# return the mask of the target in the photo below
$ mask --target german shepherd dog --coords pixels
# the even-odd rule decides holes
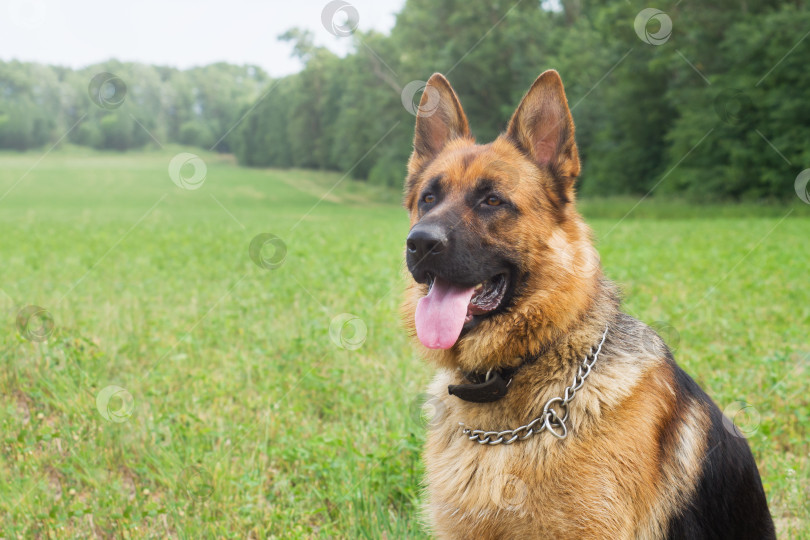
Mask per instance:
[[[411,218],[405,256],[410,276],[403,309],[407,327],[417,336],[427,359],[440,369],[429,387],[435,413],[428,432],[425,454],[427,492],[425,514],[430,530],[439,538],[704,539],[774,539],[775,532],[757,467],[744,437],[675,361],[669,349],[651,328],[620,311],[617,288],[603,277],[589,230],[575,208],[574,182],[581,170],[573,124],[560,76],[553,70],[541,74],[520,103],[505,132],[490,144],[476,145],[457,96],[442,74],[434,74],[426,85],[417,113],[413,154],[409,160],[404,202]]]

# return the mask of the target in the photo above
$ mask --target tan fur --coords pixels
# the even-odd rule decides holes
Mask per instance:
[[[486,178],[510,184],[509,191],[527,207],[534,207],[540,219],[520,219],[509,232],[509,237],[499,239],[527,254],[526,267],[543,270],[532,274],[532,279],[525,287],[538,293],[528,301],[516,306],[507,321],[502,318],[483,321],[475,333],[467,336],[452,350],[427,352],[429,359],[445,367],[462,367],[468,370],[479,370],[491,365],[506,366],[514,364],[517,357],[538,351],[543,345],[563,335],[588,307],[598,288],[599,269],[594,275],[582,276],[577,271],[578,263],[592,259],[591,232],[570,204],[565,208],[562,223],[556,223],[553,218],[555,209],[545,189],[537,188],[551,182],[511,144],[502,138],[486,146],[476,146],[470,139],[457,139],[447,145],[441,155],[427,166],[413,190],[418,191],[422,183],[440,174],[453,178],[453,191],[449,196],[460,199],[478,178]],[[426,286],[410,282],[403,311],[412,314],[419,299],[426,294]],[[563,252],[547,242],[551,238],[562,238],[569,251]],[[476,224],[470,219],[459,222],[458,227],[476,228]],[[481,234],[490,235],[497,243],[498,232],[481,230]],[[413,317],[406,317],[406,323],[413,335]],[[411,226],[417,221],[417,214],[411,212]]]
[[[449,180],[443,208],[463,208],[464,196],[480,178],[488,178],[507,192],[521,211],[519,218],[486,224],[468,210],[454,226],[469,228],[494,247],[506,244],[522,255],[521,268],[528,275],[514,304],[508,311],[486,318],[448,350],[427,350],[418,345],[439,370],[428,391],[443,403],[429,430],[425,455],[428,491],[425,518],[438,538],[658,538],[664,533],[669,518],[685,503],[696,483],[704,450],[708,412],[696,406],[686,410],[676,397],[673,367],[663,356],[664,347],[648,350],[627,344],[642,328],[621,323],[614,287],[603,278],[589,229],[574,208],[573,182],[580,169],[572,123],[558,74],[549,71],[540,76],[515,112],[506,133],[488,145],[475,145],[456,95],[443,77],[434,74],[427,86],[436,102],[431,115],[420,112],[405,197],[412,227],[420,218],[416,202],[423,186],[436,176]],[[585,354],[599,342],[606,324],[613,325],[597,364],[570,407],[569,436],[562,441],[544,432],[509,446],[481,446],[464,436],[459,425],[495,431],[518,427],[539,416],[547,399],[564,394]],[[517,365],[524,357],[542,352],[539,360],[517,373],[505,398],[493,403],[473,404],[448,395],[447,385],[464,383],[461,371],[478,371]],[[403,305],[404,320],[413,336],[415,304],[428,290],[410,279]],[[672,441],[664,452],[663,440]]]
[[[425,454],[428,487],[427,518],[438,538],[661,538],[670,516],[688,499],[699,474],[700,458],[705,450],[704,433],[709,420],[705,411],[693,408],[679,424],[676,459],[663,463],[656,460],[660,425],[677,413],[671,369],[662,360],[651,356],[640,357],[606,346],[592,375],[570,406],[569,437],[560,441],[545,432],[509,446],[482,446],[464,437],[458,423],[474,428],[495,431],[520,426],[539,416],[546,400],[561,394],[573,375],[555,367],[554,357],[599,339],[602,326],[594,325],[579,338],[569,334],[548,356],[549,364],[539,364],[519,374],[506,398],[493,404],[467,403],[447,394],[447,385],[461,383],[462,377],[457,370],[441,370],[429,387],[429,392],[441,401],[439,417],[431,423]],[[515,494],[501,495],[504,488]]]

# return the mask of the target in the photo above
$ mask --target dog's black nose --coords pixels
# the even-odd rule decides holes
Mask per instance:
[[[417,262],[429,256],[441,253],[448,246],[448,236],[446,230],[442,227],[436,224],[417,224],[409,233],[406,244],[409,256],[415,258]]]

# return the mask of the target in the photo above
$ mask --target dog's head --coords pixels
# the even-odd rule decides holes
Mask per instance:
[[[596,292],[600,273],[598,259],[590,243],[590,234],[574,207],[574,182],[580,170],[573,123],[558,72],[546,71],[536,80],[512,116],[505,133],[488,145],[475,144],[459,100],[446,78],[436,73],[427,83],[418,109],[413,153],[409,162],[404,203],[410,214],[411,227],[406,243],[406,262],[413,279],[404,305],[405,317],[432,358],[442,364],[476,369],[513,364],[517,357],[535,352],[579,318]]]

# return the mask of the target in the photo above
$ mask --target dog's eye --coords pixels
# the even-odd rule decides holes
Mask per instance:
[[[429,193],[423,196],[423,202],[428,203],[426,204],[431,204],[435,202],[435,197],[433,194]]]
[[[489,206],[498,206],[502,204],[502,200],[495,196],[489,196],[485,201],[485,203]]]

